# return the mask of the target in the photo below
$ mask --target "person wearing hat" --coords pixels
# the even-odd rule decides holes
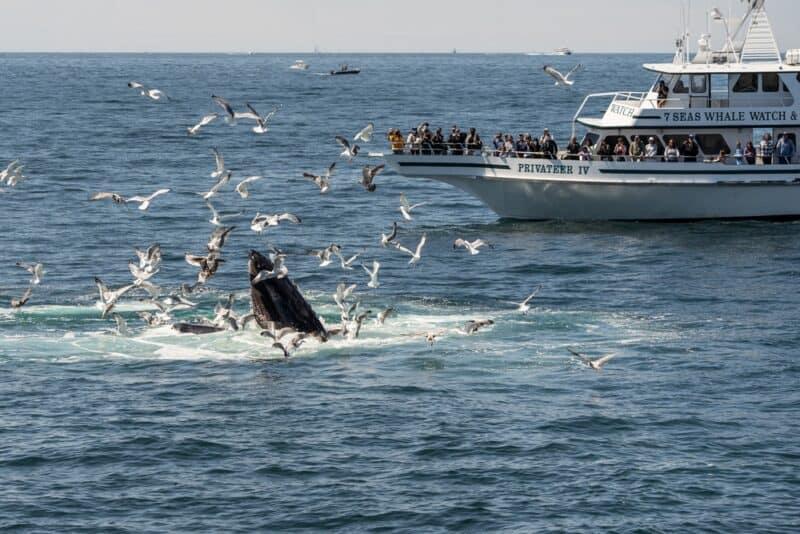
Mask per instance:
[[[540,137],[539,140],[540,145],[544,145],[547,140],[548,137],[550,137],[550,133],[548,128],[544,128],[543,133]]]
[[[406,144],[408,145],[410,155],[419,155],[420,151],[419,149],[420,145],[421,139],[418,134],[417,129],[411,129],[408,135],[406,140]]]
[[[778,142],[775,148],[778,156],[778,164],[790,164],[794,156],[796,148],[788,132],[784,132]]]
[[[684,141],[681,145],[681,153],[684,158],[684,162],[697,162],[697,157],[699,153],[699,148],[696,142],[695,143],[694,135],[690,134]]]

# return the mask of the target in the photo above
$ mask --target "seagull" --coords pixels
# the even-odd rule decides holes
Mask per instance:
[[[203,284],[209,278],[215,274],[218,269],[220,263],[224,262],[225,260],[219,257],[215,251],[205,256],[197,256],[186,253],[184,256],[185,261],[189,264],[200,268],[197,279],[197,284]],[[191,286],[193,290],[195,286]]]
[[[609,354],[594,360],[592,360],[582,354],[575,351],[569,348],[567,349],[572,355],[576,357],[589,367],[597,371],[601,370],[602,366],[616,356],[616,354]]]
[[[390,243],[391,243],[396,239],[397,235],[398,225],[397,227],[397,222],[393,222],[392,229],[389,235],[381,233],[381,244],[384,248]]]
[[[320,193],[326,193],[329,189],[329,179],[331,178],[336,162],[333,162],[327,169],[324,175],[316,175],[309,173],[303,173],[303,177],[309,179],[315,183],[320,189]]]
[[[269,121],[277,112],[279,108],[278,106],[274,107],[270,113],[263,117],[262,118],[251,104],[247,103],[246,105],[255,116],[254,118],[258,124],[252,128],[253,133],[262,134],[268,131],[267,125]]]
[[[226,115],[225,120],[229,123],[234,123],[236,119],[236,115],[233,109],[227,101],[220,97],[212,94],[211,97],[224,111]]]
[[[219,253],[224,245],[227,237],[236,227],[234,226],[230,227],[220,226],[212,231],[207,246],[208,253]]]
[[[41,281],[41,278],[44,273],[43,264],[39,262],[33,265],[28,264],[23,262],[19,262],[15,264],[18,267],[26,270],[32,274],[32,278],[29,282],[34,285],[39,285]]]
[[[444,329],[420,334],[418,334],[424,337],[428,343],[432,346],[434,342],[438,340],[438,338],[448,331]]]
[[[250,228],[255,232],[260,233],[268,226],[277,226],[283,221],[289,221],[295,223],[301,223],[301,218],[293,214],[288,213],[269,215],[257,213],[255,217],[252,219]]]
[[[376,325],[381,326],[383,325],[385,321],[395,310],[393,307],[389,307],[378,313],[375,319]]]
[[[490,319],[480,319],[478,320],[473,320],[466,322],[462,329],[462,332],[468,335],[476,333],[482,327],[494,324],[494,321]]]
[[[374,124],[370,121],[363,129],[354,136],[353,141],[361,141],[365,143],[369,143],[373,136],[374,128]]]
[[[340,260],[341,266],[343,270],[353,270],[352,264],[359,256],[359,254],[355,254],[348,259],[346,261],[344,257],[340,252],[336,252],[336,253]]]
[[[11,308],[18,309],[25,305],[29,300],[32,288],[29,286],[22,295],[19,299],[11,299]]]
[[[188,135],[193,136],[199,132],[201,128],[209,124],[219,116],[219,113],[212,113],[202,117],[199,123],[187,129]]]
[[[523,315],[527,315],[530,308],[529,302],[537,295],[542,286],[540,285],[523,301],[520,303],[518,305],[517,311],[521,312]]]
[[[212,213],[212,217],[209,221],[212,225],[217,226],[222,226],[222,222],[223,220],[242,215],[244,213],[243,211],[227,213],[220,214],[210,202],[206,200],[206,205]]]
[[[368,287],[375,289],[375,288],[379,287],[378,276],[378,272],[380,268],[381,264],[377,261],[372,261],[372,271],[364,265],[361,265],[364,270],[370,278],[368,285]]]
[[[309,251],[309,253],[319,258],[320,262],[319,267],[326,267],[332,263],[331,255],[340,255],[340,247],[335,244],[330,244],[327,248],[319,250],[313,250]]]
[[[212,197],[216,195],[219,190],[226,185],[230,180],[232,175],[232,171],[226,171],[224,175],[218,179],[218,180],[210,190],[206,192],[200,192],[196,194],[200,195],[205,201]]]
[[[145,197],[141,196],[136,196],[128,198],[126,202],[140,202],[138,209],[144,211],[148,209],[152,201],[157,197],[167,193],[172,190],[168,188],[163,188],[165,189],[160,189],[153,193],[149,196]]]
[[[112,316],[116,324],[116,328],[115,333],[121,336],[125,336],[129,335],[129,332],[126,321],[117,313],[113,313]]]
[[[100,303],[102,306],[102,317],[105,318],[115,305],[118,299],[122,297],[126,293],[136,287],[135,284],[130,284],[113,291],[108,288],[98,277],[95,277],[95,283],[98,289],[100,296]]]
[[[362,170],[362,178],[360,182],[363,187],[369,192],[373,192],[376,190],[376,186],[373,182],[376,176],[383,170],[385,166],[383,163],[379,165],[375,166],[366,165]]]
[[[210,174],[211,178],[221,178],[226,171],[224,164],[224,159],[221,154],[216,147],[212,147],[212,151],[214,155],[215,159],[216,166],[216,170]]]
[[[401,202],[400,210],[403,217],[406,221],[412,221],[411,212],[415,209],[426,204],[426,202],[410,205],[404,193],[401,193],[400,198],[400,204]]]
[[[463,247],[467,249],[471,255],[475,255],[479,254],[479,248],[483,246],[488,246],[493,249],[492,245],[480,239],[470,242],[460,238],[455,240],[453,247],[454,250],[459,247]]]
[[[91,201],[110,199],[114,202],[118,204],[126,204],[127,202],[122,196],[116,193],[110,192],[99,192],[90,196],[89,199]]]
[[[547,65],[545,65],[542,69],[556,80],[555,85],[560,85],[568,87],[574,85],[574,80],[570,80],[570,77],[580,69],[582,68],[582,64],[579,63],[565,75],[564,75],[555,69]]]
[[[130,271],[134,278],[134,284],[138,286],[142,282],[146,281],[154,275],[158,273],[159,269],[150,270],[139,268],[139,266],[133,263],[128,263]]]
[[[253,286],[265,280],[272,279],[280,279],[285,278],[288,274],[288,270],[284,263],[285,255],[281,254],[277,254],[272,257],[273,265],[273,269],[270,271],[266,270],[262,270],[258,272],[251,282]]]
[[[357,316],[354,320],[356,325],[354,330],[349,330],[348,332],[350,339],[357,339],[363,322],[372,312],[372,310],[366,310]],[[349,335],[352,334],[352,336]]]
[[[249,191],[247,185],[256,181],[262,178],[262,176],[256,176],[250,176],[246,178],[241,181],[236,185],[235,190],[240,196],[240,197],[244,199],[249,197]]]
[[[427,234],[423,233],[419,242],[414,252],[404,247],[398,242],[396,243],[395,248],[412,256],[410,261],[407,263],[414,265],[420,261],[421,257],[421,251],[426,241],[426,235]]]
[[[139,268],[149,271],[157,269],[162,259],[161,249],[159,244],[154,244],[143,251],[137,247],[133,248],[139,259]]]
[[[352,161],[357,155],[360,149],[358,145],[351,146],[347,139],[341,136],[336,136],[335,139],[344,149],[340,155],[340,157],[344,157],[348,158],[348,161]]]
[[[162,98],[167,99],[167,95],[162,91],[158,89],[145,87],[144,85],[140,83],[135,81],[128,82],[128,87],[132,89],[139,90],[141,95],[146,97],[152,100],[161,100]]]
[[[334,300],[339,307],[343,310],[345,309],[345,303],[347,299],[351,296],[356,287],[356,283],[349,286],[345,286],[344,282],[341,282],[337,285],[336,292],[334,295]]]
[[[8,164],[6,168],[0,171],[0,183],[4,182],[8,176],[15,172],[16,169],[19,165],[19,160],[15,160]]]

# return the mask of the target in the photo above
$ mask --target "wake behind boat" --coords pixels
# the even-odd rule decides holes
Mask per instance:
[[[566,151],[535,151],[508,145],[486,149],[480,143],[433,146],[408,147],[393,142],[393,154],[384,156],[388,165],[403,176],[436,179],[457,186],[482,200],[501,217],[522,219],[621,220],[683,220],[717,218],[800,218],[800,168],[796,154],[796,138],[800,128],[800,51],[789,50],[784,61],[773,37],[763,0],[751,3],[734,32],[727,32],[725,49],[711,50],[710,35],[703,35],[697,52],[691,60],[686,38],[680,39],[673,63],[643,65],[658,75],[655,85],[647,91],[592,94],[587,96],[572,120],[573,137]],[[582,115],[588,101],[601,98],[611,100],[602,118]],[[578,124],[587,129],[580,143],[574,133]],[[741,32],[745,37],[739,46],[733,44]]]

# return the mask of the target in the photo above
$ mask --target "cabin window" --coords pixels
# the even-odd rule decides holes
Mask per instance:
[[[691,75],[691,85],[692,93],[697,94],[707,94],[707,77],[704,75]]]
[[[780,82],[779,77],[777,73],[763,73],[762,76],[762,92],[778,92],[780,87]]]
[[[594,146],[597,142],[599,138],[599,135],[595,133],[587,133],[581,142],[581,146],[586,145],[590,146]]]
[[[663,138],[665,145],[668,144],[669,140],[673,140],[675,144],[676,148],[680,150],[683,144],[688,138],[687,134],[672,134],[670,135],[665,135]]]
[[[758,78],[756,73],[742,73],[739,77],[733,88],[733,92],[738,93],[746,93],[757,92],[758,88]]]
[[[729,146],[722,135],[718,134],[700,134],[695,135],[695,139],[705,155],[716,155],[720,153],[720,151],[724,149],[726,153],[730,154],[731,151]]]
[[[689,81],[687,76],[680,76],[674,86],[673,91],[676,94],[689,94]]]

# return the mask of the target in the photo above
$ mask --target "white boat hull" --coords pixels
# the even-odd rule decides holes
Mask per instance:
[[[682,220],[748,218],[800,218],[800,165],[744,166],[694,163],[567,161],[486,156],[435,156],[385,155],[386,163],[401,175],[438,180],[458,187],[478,198],[502,218],[533,220],[555,219],[574,220]]]

